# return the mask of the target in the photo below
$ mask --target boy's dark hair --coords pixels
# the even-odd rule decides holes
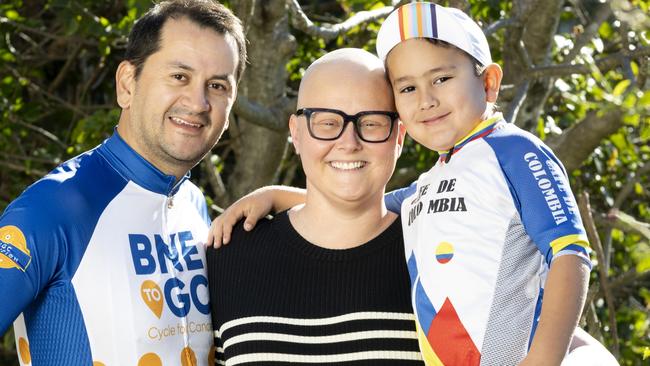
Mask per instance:
[[[135,77],[138,78],[145,62],[150,55],[158,51],[160,47],[161,30],[168,18],[177,19],[185,17],[202,27],[207,27],[223,35],[228,34],[233,37],[236,42],[239,56],[236,72],[236,78],[238,83],[244,71],[247,60],[246,49],[246,42],[241,21],[228,9],[218,2],[210,0],[166,0],[157,4],[136,21],[128,37],[125,59],[136,67]]]
[[[455,49],[462,53],[469,58],[473,65],[474,72],[477,77],[482,75],[486,68],[486,65],[481,64],[478,60],[463,50],[445,41],[437,39],[431,38],[427,38],[423,37],[422,39],[434,45],[446,48]],[[387,58],[384,63],[386,78],[390,84],[389,68],[388,70]]]
[[[457,50],[461,52],[470,59],[473,65],[476,76],[481,76],[486,69],[486,65],[482,65],[478,60],[466,52],[459,48],[445,41],[437,39],[429,38],[422,38],[425,40],[435,45],[440,46],[444,48],[452,48]]]

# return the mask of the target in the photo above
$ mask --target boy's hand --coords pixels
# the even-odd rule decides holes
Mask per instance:
[[[238,221],[245,217],[244,229],[249,232],[256,224],[258,220],[268,214],[273,209],[273,198],[263,189],[258,189],[241,198],[229,207],[212,222],[206,243],[207,246],[211,246],[218,248],[223,244],[225,245],[229,243],[231,237],[232,229]]]

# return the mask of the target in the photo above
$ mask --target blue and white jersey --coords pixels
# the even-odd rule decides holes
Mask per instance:
[[[387,206],[394,211],[400,201],[406,254],[412,287],[412,302],[416,316],[420,348],[427,365],[516,365],[524,358],[534,333],[541,307],[546,276],[553,260],[562,255],[578,255],[589,264],[587,239],[564,168],[548,147],[539,139],[496,116],[481,123],[449,152],[442,153],[439,161],[412,186],[387,196]]]
[[[21,365],[92,365],[99,366],[212,364],[214,350],[208,299],[204,243],[210,223],[203,194],[186,177],[176,184],[175,177],[164,175],[129,147],[116,133],[101,145],[64,163],[27,189],[7,207],[0,219],[0,281],[3,295],[0,301],[0,335],[13,323]]]

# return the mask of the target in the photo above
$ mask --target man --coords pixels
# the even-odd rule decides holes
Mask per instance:
[[[122,110],[116,132],[101,145],[63,164],[30,187],[7,207],[0,220],[0,279],[4,294],[0,300],[0,335],[13,320],[19,357],[22,365],[135,365],[212,364],[213,352],[203,246],[209,223],[203,194],[188,180],[189,172],[215,144],[228,124],[227,119],[235,98],[237,82],[243,71],[246,59],[244,37],[240,21],[222,5],[208,0],[171,0],[160,3],[148,11],[135,25],[129,37],[125,61],[119,65],[116,75],[117,101]]]
[[[405,262],[400,221],[397,215],[386,210],[383,199],[385,186],[393,172],[403,142],[404,130],[398,121],[390,88],[385,78],[383,65],[378,58],[361,49],[343,49],[329,53],[310,66],[301,82],[298,99],[298,110],[289,123],[293,144],[301,159],[307,182],[305,203],[262,223],[252,232],[246,234],[240,224],[235,230],[232,244],[219,250],[209,249],[207,254],[211,301],[218,360],[227,364],[252,363],[259,365],[293,362],[331,364],[348,363],[373,365],[422,365],[409,297],[409,280]]]

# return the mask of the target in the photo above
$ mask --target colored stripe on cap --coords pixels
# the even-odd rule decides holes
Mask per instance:
[[[417,32],[415,33],[417,37],[422,37],[424,33],[423,32],[423,20],[422,3],[416,3],[415,10],[415,17],[417,21],[415,22],[414,26],[418,27],[417,28]]]
[[[437,40],[438,36],[437,27],[436,8],[437,7],[432,4],[428,4],[428,7],[430,11],[429,14],[429,23],[428,28],[431,32],[431,34],[427,37],[436,38]]]
[[[407,7],[403,6],[399,8],[398,9],[399,31],[400,33],[400,40],[403,41],[405,40],[404,23],[404,13],[403,15],[404,9]]]
[[[418,29],[418,24],[421,20],[418,16],[417,7],[418,3],[414,3],[410,8],[409,17],[411,29],[410,38],[418,37],[419,36]]]
[[[419,3],[412,3],[398,8],[398,19],[400,36],[400,40],[403,41],[407,39],[419,37],[434,38],[438,38],[436,15],[436,8],[433,4],[417,2]]]

